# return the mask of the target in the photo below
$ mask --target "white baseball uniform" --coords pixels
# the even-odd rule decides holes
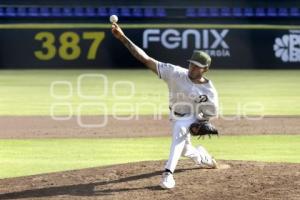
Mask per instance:
[[[191,123],[202,118],[209,119],[209,118],[217,115],[218,105],[218,96],[215,88],[209,79],[207,83],[199,84],[193,83],[188,76],[188,70],[184,68],[167,63],[158,62],[157,65],[158,76],[166,82],[169,89],[170,119],[172,123],[172,143],[169,158],[165,168],[173,172],[174,172],[179,159],[181,155],[192,159],[199,164],[199,153],[191,143],[191,137],[188,129]]]

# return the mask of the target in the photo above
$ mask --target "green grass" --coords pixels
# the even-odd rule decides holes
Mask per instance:
[[[170,141],[170,137],[159,137],[155,138],[110,139],[43,139],[21,140],[0,140],[0,178],[23,176],[42,173],[75,169],[98,166],[147,160],[156,160],[167,159],[169,151]],[[283,162],[300,163],[300,136],[284,135],[278,135],[276,136],[225,136],[218,138],[199,140],[194,139],[194,145],[202,144],[218,159],[243,160],[251,160],[273,162]]]
[[[0,115],[50,115],[51,106],[55,105],[54,110],[54,115],[82,114],[86,115],[107,114],[111,114],[115,112],[119,114],[126,114],[133,113],[145,115],[162,112],[164,114],[168,114],[168,93],[166,84],[152,73],[148,70],[50,70],[22,70],[18,71],[0,70]],[[263,114],[268,115],[300,115],[300,77],[300,70],[232,70],[213,70],[207,75],[213,81],[219,93],[221,109],[222,113],[226,115],[259,115]],[[86,99],[82,98],[78,95],[77,78],[82,74],[101,74],[106,75],[108,80],[107,95],[97,99]],[[70,98],[60,99],[56,99],[50,95],[50,86],[53,81],[67,81],[72,84],[73,92]],[[86,95],[102,95],[104,88],[103,81],[91,78],[83,81],[81,91]],[[59,86],[55,88],[55,94],[60,95],[67,95],[69,91],[67,86]],[[117,84],[116,81],[131,81],[134,86],[133,97],[127,98],[130,93],[130,85],[125,85]],[[120,97],[114,96],[112,90],[114,85],[117,87],[116,92]],[[72,113],[66,104],[70,105],[72,109]],[[81,112],[77,112],[81,104]],[[106,111],[103,106],[108,109]]]

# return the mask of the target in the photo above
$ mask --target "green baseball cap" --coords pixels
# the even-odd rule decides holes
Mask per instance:
[[[192,55],[192,56],[188,61],[193,64],[194,64],[199,67],[203,68],[205,67],[209,67],[211,63],[211,58],[207,53],[203,51],[195,50]]]

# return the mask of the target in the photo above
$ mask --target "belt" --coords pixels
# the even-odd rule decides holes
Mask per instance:
[[[189,113],[179,113],[174,111],[173,113],[175,113],[173,114],[179,117],[182,117],[186,115],[187,114]],[[170,112],[172,112],[171,106],[170,108],[169,106]]]
[[[172,112],[177,116],[182,117],[186,115],[186,113],[184,114],[176,112]]]

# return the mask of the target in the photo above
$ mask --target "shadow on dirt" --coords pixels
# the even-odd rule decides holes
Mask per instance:
[[[116,192],[123,192],[143,190],[164,190],[160,186],[156,185],[151,185],[144,187],[139,187],[126,188],[104,189],[103,190],[99,189],[95,189],[95,187],[108,185],[109,184],[116,184],[144,179],[148,179],[155,176],[160,176],[162,172],[160,171],[156,171],[154,172],[141,174],[118,179],[109,181],[97,182],[85,184],[71,185],[67,185],[44,188],[33,189],[10,193],[0,194],[0,199],[15,199],[30,198],[47,197],[51,197],[63,195],[74,196],[100,196],[111,195]],[[187,168],[185,169],[180,169],[176,171],[176,174],[189,170],[193,170],[196,168]]]

